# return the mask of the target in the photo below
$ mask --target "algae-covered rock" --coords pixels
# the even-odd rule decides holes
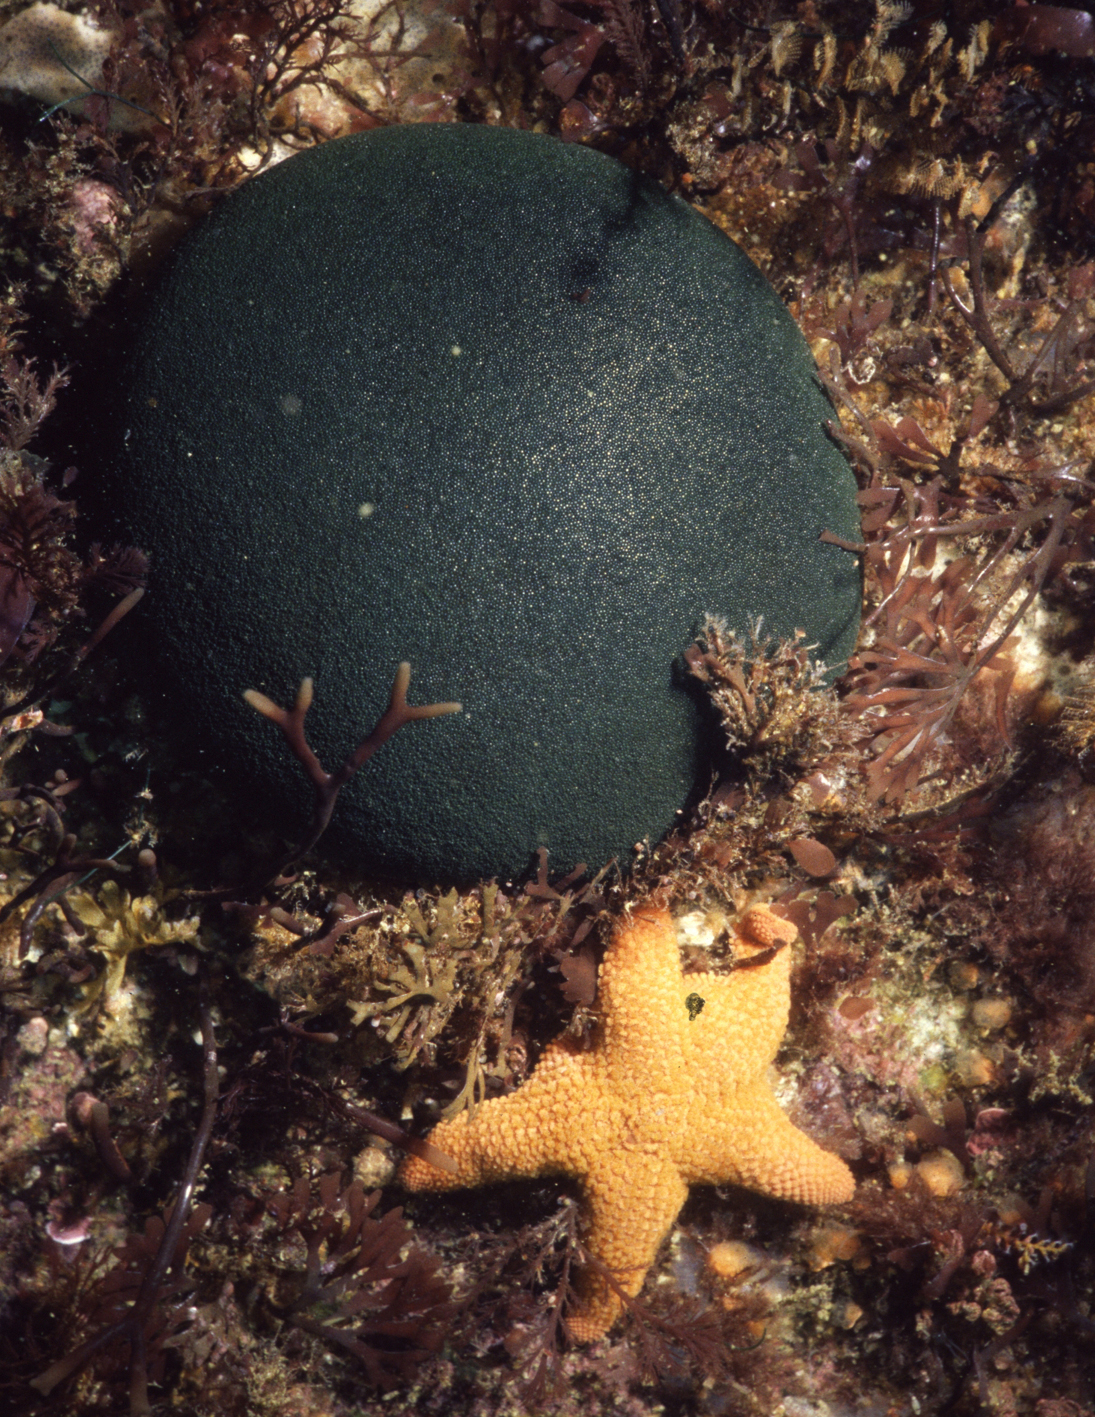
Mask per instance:
[[[541,844],[556,868],[628,857],[636,841],[664,834],[704,773],[703,704],[683,681],[678,658],[708,611],[743,630],[760,615],[772,634],[802,630],[831,664],[850,652],[859,618],[860,576],[854,557],[817,539],[822,529],[858,536],[853,476],[825,428],[832,415],[801,334],[745,253],[680,199],[601,153],[528,133],[467,125],[420,125],[354,135],[296,155],[231,196],[182,247],[139,333],[126,377],[119,525],[153,555],[150,597],[160,676],[172,709],[195,720],[212,760],[240,770],[290,835],[302,819],[308,791],[278,732],[242,702],[247,687],[287,703],[304,674],[317,680],[308,733],[324,764],[333,768],[382,712],[397,662],[412,661],[411,701],[460,699],[464,712],[401,731],[339,800],[333,841],[372,869],[431,879],[523,874]]]

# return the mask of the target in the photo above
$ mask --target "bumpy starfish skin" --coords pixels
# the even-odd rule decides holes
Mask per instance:
[[[778,1048],[788,1021],[792,926],[765,909],[752,910],[737,927],[739,958],[757,955],[758,963],[726,975],[682,973],[674,923],[666,911],[643,906],[617,929],[600,968],[595,1046],[585,1049],[565,1035],[547,1047],[532,1078],[518,1091],[436,1127],[428,1139],[457,1162],[456,1173],[443,1172],[415,1156],[404,1161],[399,1178],[408,1190],[447,1190],[545,1174],[569,1174],[582,1179],[582,1214],[587,1248],[629,1296],[637,1293],[692,1184],[733,1182],[782,1199],[811,1204],[847,1201],[855,1184],[848,1167],[792,1126],[778,1105],[764,1075]],[[601,1337],[621,1312],[621,1300],[592,1267],[578,1276],[579,1309],[566,1317],[572,1336],[581,1343]],[[704,1001],[699,1013],[685,1001],[695,994]]]

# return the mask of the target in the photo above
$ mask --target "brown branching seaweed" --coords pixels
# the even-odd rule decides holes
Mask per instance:
[[[830,340],[839,354],[842,369],[853,384],[869,383],[877,369],[872,337],[877,329],[890,319],[893,312],[893,301],[888,299],[876,302],[868,308],[863,292],[857,290],[849,301],[842,302],[826,321],[808,319],[806,323],[807,333],[812,337],[821,336]]]
[[[1022,368],[1017,367],[1014,357],[1005,350],[991,317],[984,273],[984,253],[992,219],[997,213],[996,205],[980,224],[968,215],[963,226],[968,254],[969,303],[962,301],[945,267],[940,267],[939,276],[954,307],[972,330],[1007,383],[999,402],[1010,405],[1024,404],[1036,415],[1044,416],[1058,412],[1095,391],[1095,378],[1084,377],[1095,358],[1095,319],[1092,296],[1095,291],[1095,262],[1073,268],[1068,274],[1067,295],[1056,320]]]
[[[594,24],[551,0],[541,0],[537,7],[528,7],[536,25],[564,30],[565,37],[544,50],[540,57],[543,68],[542,79],[546,87],[565,104],[572,100],[589,73],[601,47],[606,41],[613,46],[627,73],[641,90],[648,80],[650,72],[645,22],[640,7],[632,0],[592,0],[593,7],[601,12],[603,25]]]
[[[581,1239],[578,1204],[565,1197],[549,1215],[489,1244],[485,1261],[480,1256],[474,1288],[464,1302],[463,1328],[472,1320],[477,1327],[498,1335],[519,1376],[517,1386],[526,1411],[539,1413],[565,1395],[568,1377],[566,1358],[572,1347],[566,1320],[567,1309],[577,1300],[572,1280],[578,1266],[595,1271],[621,1299],[631,1351],[611,1350],[593,1366],[614,1384],[680,1382],[698,1374],[710,1380],[745,1379],[756,1366],[762,1341],[749,1328],[767,1309],[764,1299],[742,1299],[725,1306],[699,1298],[670,1301],[628,1295],[613,1272],[589,1253]]]
[[[870,243],[870,237],[861,230],[863,221],[862,198],[863,187],[876,155],[870,143],[863,140],[856,151],[845,151],[835,138],[829,138],[820,146],[826,160],[822,164],[817,145],[806,142],[796,145],[795,155],[800,171],[785,170],[779,174],[778,185],[785,190],[810,190],[826,200],[831,208],[830,220],[826,223],[822,249],[831,256],[836,254],[843,241],[847,247],[853,287],[858,287],[860,275],[860,247]]]
[[[0,361],[0,444],[15,454],[26,448],[56,405],[57,395],[69,382],[69,370],[55,367],[43,382],[38,379],[33,360],[21,359],[13,353],[6,353]],[[48,525],[49,514],[56,514],[68,505],[50,498],[48,504],[37,510],[38,519]],[[12,495],[5,488],[5,501]],[[66,510],[61,515],[70,515]]]
[[[336,1025],[332,1031],[344,1045],[352,1040],[356,1055],[388,1061],[397,1075],[415,1068],[410,1096],[430,1095],[446,1117],[517,1085],[527,1070],[527,1038],[524,1014],[536,999],[528,992],[534,968],[569,959],[568,951],[586,941],[604,904],[604,880],[550,879],[544,852],[537,880],[511,894],[489,881],[462,896],[453,889],[431,900],[425,892],[404,895],[400,902],[360,912],[361,921],[327,953],[318,956],[276,922],[262,923],[269,911],[252,912],[257,935],[253,969],[263,974],[295,1015],[306,997],[308,1014],[324,1013]],[[552,1006],[537,1032],[548,1036],[565,1023],[564,1001],[549,988],[545,998]],[[381,1130],[356,1108],[355,1119],[403,1148],[417,1150],[399,1130]],[[596,966],[587,958],[589,984]]]
[[[812,659],[803,634],[775,643],[763,636],[759,626],[750,632],[747,644],[720,621],[709,617],[702,631],[702,641],[690,647],[683,656],[692,674],[707,687],[721,718],[729,747],[759,766],[758,771],[789,783],[816,765],[815,758],[838,745],[840,734],[836,712],[829,727],[832,741],[824,744],[818,736],[824,732],[819,718],[828,704],[816,693],[825,682],[826,667]]]
[[[354,31],[348,20],[349,7],[345,0],[276,0],[266,11],[266,25],[256,13],[254,48],[246,57],[246,68],[251,80],[249,99],[252,125],[260,132],[265,112],[291,114],[296,94],[303,88],[323,88],[330,83],[326,76],[353,44]]]
[[[1095,791],[1073,770],[1047,774],[1006,810],[995,812],[991,830],[992,848],[979,865],[978,878],[993,908],[977,926],[989,955],[1004,965],[1062,1033],[1052,1041],[1052,1054],[1068,1051],[1066,1021],[1089,1013],[1095,1004],[1095,955],[1091,925],[1095,892],[1095,856],[1090,825],[1095,818]]]
[[[26,837],[38,835],[42,830],[51,838],[54,849],[59,851],[67,831],[62,819],[65,808],[64,798],[79,787],[80,780],[70,780],[63,773],[47,785],[38,785],[27,781],[16,787],[0,789],[0,801],[16,803],[25,809],[13,827],[12,845],[19,850]]]
[[[409,706],[405,698],[412,668],[405,660],[398,667],[392,686],[388,708],[372,730],[333,773],[326,772],[308,743],[303,725],[313,697],[313,681],[308,677],[302,681],[292,710],[283,709],[258,691],[246,690],[243,697],[253,708],[280,728],[292,752],[304,768],[313,786],[314,804],[309,824],[297,845],[265,878],[271,879],[313,848],[328,825],[341,789],[391,736],[407,723],[459,712],[462,706],[455,701],[418,706]]]
[[[630,72],[640,89],[648,82],[650,75],[650,64],[646,49],[646,29],[641,6],[634,0],[598,0],[605,16],[605,34],[609,41],[613,44],[620,59]]]
[[[854,899],[818,887],[838,873],[847,830],[868,831],[877,826],[876,813],[861,787],[861,753],[855,742],[861,735],[801,635],[777,642],[762,637],[758,626],[744,641],[716,620],[708,619],[698,643],[685,652],[686,663],[710,694],[726,735],[727,757],[689,832],[670,838],[653,852],[650,866],[673,891],[688,883],[687,894],[732,905],[725,886],[729,877],[738,892],[748,883],[780,893],[781,912],[792,918],[812,950],[837,921],[855,909]],[[799,881],[788,883],[788,856],[799,869]]]
[[[366,1196],[360,1182],[352,1181],[344,1190],[339,1173],[322,1175],[313,1186],[306,1178],[267,1199],[266,1205],[282,1235],[302,1241],[306,1252],[303,1270],[283,1271],[273,1303],[278,1317],[360,1362],[371,1385],[386,1389],[408,1382],[424,1361],[437,1354],[455,1310],[449,1285],[437,1277],[439,1261],[418,1248],[401,1258],[411,1238],[400,1207],[375,1216],[380,1197],[378,1190]]]
[[[71,732],[70,728],[47,719],[36,706],[70,678],[99,647],[110,632],[143,598],[145,588],[139,584],[120,599],[104,617],[90,636],[55,667],[35,682],[26,693],[0,710],[0,739],[9,734],[16,735],[30,729],[49,735],[64,736]],[[123,547],[112,565],[117,571],[117,579],[122,583],[131,572],[134,579],[143,580],[147,562],[142,552]],[[27,656],[28,660],[35,658],[40,647],[51,642],[57,632],[53,628],[43,627],[34,651]],[[24,642],[29,638],[34,628],[33,623],[23,637]],[[92,562],[97,557],[97,548],[92,548]],[[114,579],[114,570],[110,570],[107,579]]]
[[[343,1099],[334,1099],[335,1108],[373,1134],[380,1137],[412,1155],[420,1157],[439,1169],[455,1173],[458,1169],[457,1163],[447,1154],[421,1137],[414,1136],[388,1120]]]
[[[185,1272],[187,1251],[194,1236],[206,1226],[213,1208],[201,1203],[190,1210],[173,1246],[166,1243],[174,1212],[170,1209],[148,1220],[141,1234],[132,1236],[115,1252],[115,1263],[97,1283],[89,1297],[86,1319],[88,1328],[99,1332],[31,1383],[44,1396],[93,1361],[105,1375],[129,1369],[131,1386],[130,1413],[151,1412],[146,1386],[162,1381],[166,1357],[165,1348],[189,1321],[186,1299],[193,1287]]]
[[[92,1292],[84,1322],[93,1334],[36,1378],[30,1385],[46,1396],[94,1361],[110,1369],[124,1368],[129,1374],[129,1417],[152,1417],[148,1386],[162,1375],[165,1343],[188,1318],[182,1297],[190,1287],[184,1271],[188,1243],[210,1218],[212,1207],[194,1204],[194,1194],[216,1118],[219,1089],[216,1045],[209,1005],[204,996],[198,1001],[203,1055],[203,1109],[179,1189],[169,1212],[147,1222],[143,1236],[131,1237],[119,1251],[116,1264]]]
[[[92,653],[102,639],[139,598],[147,566],[146,558],[132,547],[106,550],[95,544],[84,560],[70,547],[77,510],[73,501],[60,498],[46,483],[49,465],[26,449],[56,405],[58,392],[68,384],[68,371],[54,367],[52,374],[40,381],[33,361],[20,354],[18,291],[0,309],[0,666],[15,654],[29,664],[56,638],[65,623],[86,613],[84,601],[90,591],[107,590],[123,597],[84,645],[41,684],[2,711],[0,723],[32,706]],[[70,467],[62,480],[66,487],[76,475]]]
[[[1002,753],[1012,747],[1003,712],[1015,670],[1005,650],[1036,596],[1068,563],[1089,557],[1095,526],[1087,485],[1067,476],[1059,480],[1057,495],[1017,502],[1009,508],[977,517],[967,499],[947,495],[938,476],[920,487],[902,479],[897,486],[874,485],[859,494],[864,511],[865,557],[878,601],[863,623],[873,638],[849,660],[847,709],[867,727],[871,755],[866,772],[872,798],[897,804],[918,785],[939,752],[972,685],[982,673],[993,674],[996,721]],[[982,537],[988,544],[980,554],[959,557],[936,568],[941,539]]]
[[[50,492],[25,459],[6,454],[0,467],[0,664],[7,659],[19,643],[39,602],[44,601],[54,609],[69,610],[78,597],[79,562],[65,544],[75,513],[74,503],[62,501]]]

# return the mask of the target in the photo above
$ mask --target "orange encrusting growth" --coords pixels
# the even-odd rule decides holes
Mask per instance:
[[[583,1187],[583,1221],[587,1248],[629,1296],[637,1293],[692,1184],[732,1182],[787,1200],[816,1204],[850,1200],[855,1184],[848,1167],[792,1126],[780,1109],[764,1076],[788,1024],[792,926],[765,909],[753,910],[736,926],[742,953],[760,955],[775,946],[775,953],[730,974],[682,974],[674,922],[666,911],[650,906],[638,908],[617,928],[600,969],[595,1047],[584,1051],[564,1036],[547,1047],[533,1077],[518,1091],[435,1128],[428,1139],[457,1162],[457,1172],[445,1173],[414,1156],[404,1161],[399,1178],[407,1190],[446,1190],[551,1173],[579,1177]],[[589,1268],[578,1277],[580,1308],[566,1317],[570,1333],[580,1343],[602,1336],[622,1311],[621,1300],[598,1271]],[[694,994],[704,1001],[698,1012],[685,1002]]]

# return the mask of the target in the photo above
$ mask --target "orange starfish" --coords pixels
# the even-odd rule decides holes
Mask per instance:
[[[428,1139],[458,1163],[451,1175],[414,1156],[404,1161],[399,1178],[407,1190],[447,1190],[545,1174],[571,1174],[582,1181],[582,1212],[587,1248],[629,1296],[637,1293],[692,1184],[737,1183],[776,1197],[811,1204],[847,1201],[855,1185],[848,1167],[795,1128],[779,1108],[765,1075],[787,1027],[792,926],[766,909],[751,910],[735,929],[745,966],[729,974],[682,974],[674,921],[666,911],[649,906],[637,909],[616,931],[600,968],[595,1043],[587,1049],[566,1034],[547,1047],[533,1076],[520,1090],[434,1128]],[[603,1335],[619,1315],[623,1303],[598,1270],[590,1268],[578,1276],[579,1308],[566,1319],[574,1340],[585,1343]]]

